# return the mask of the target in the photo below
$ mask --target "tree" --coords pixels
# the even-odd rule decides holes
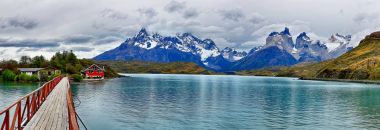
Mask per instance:
[[[32,62],[32,67],[41,68],[47,67],[48,65],[48,61],[43,57],[45,56],[40,55],[42,56],[37,56],[33,57]]]
[[[20,59],[19,63],[19,67],[26,67],[24,68],[29,67],[30,67],[31,62],[32,64],[32,59],[28,56],[22,56]]]
[[[18,68],[17,70],[18,65],[17,61],[13,60],[3,60],[0,64],[0,65],[3,70],[7,69],[13,71],[14,73],[18,72]]]
[[[69,63],[74,64],[78,63],[78,60],[76,56],[72,51],[71,49],[70,51],[67,55],[67,57],[66,62]]]

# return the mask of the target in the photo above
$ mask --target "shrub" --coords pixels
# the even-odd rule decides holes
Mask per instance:
[[[16,81],[14,80],[18,78],[17,77],[15,73],[12,71],[7,69],[2,73],[2,77],[4,81]]]
[[[31,76],[29,81],[35,82],[39,81],[39,79],[37,75],[33,75]]]
[[[50,76],[49,75],[47,80],[49,81],[60,75],[60,73],[56,73]]]
[[[83,80],[83,77],[81,75],[77,74],[73,74],[72,76],[74,81],[77,82],[79,82]]]
[[[29,81],[30,81],[31,76],[28,75],[24,73],[23,73],[19,75],[18,78],[19,81],[26,81],[24,82]]]

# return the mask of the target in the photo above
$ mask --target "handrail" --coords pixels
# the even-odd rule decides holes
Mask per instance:
[[[68,86],[67,93],[67,97],[66,95],[67,100],[68,114],[68,118],[69,130],[79,130],[79,127],[78,123],[75,109],[72,96],[72,92],[70,88],[70,82],[68,82],[67,88]]]
[[[22,128],[23,122],[25,123],[29,122],[34,115],[41,106],[46,99],[47,97],[50,93],[61,80],[63,76],[59,76],[45,83],[39,88],[20,98],[10,105],[3,110],[0,111],[0,117],[4,115],[5,114],[2,124],[0,128],[2,130],[12,130],[16,129],[21,130]],[[10,115],[13,111],[13,118],[10,118]],[[11,110],[14,108],[14,111]],[[17,120],[17,125],[16,123]]]

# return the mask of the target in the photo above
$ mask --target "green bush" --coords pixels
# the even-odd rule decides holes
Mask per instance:
[[[39,81],[39,79],[37,75],[33,75],[30,77],[30,81],[35,82]]]
[[[19,75],[18,78],[19,81],[24,81],[25,82],[30,81],[31,76],[28,75],[24,73],[23,73]]]
[[[79,82],[83,80],[83,77],[81,75],[77,74],[73,74],[72,76],[74,81],[77,82]]]
[[[4,81],[15,81],[17,78],[16,74],[12,71],[7,69],[2,73],[2,77]]]
[[[48,81],[49,81],[60,75],[60,73],[56,73],[48,77]]]

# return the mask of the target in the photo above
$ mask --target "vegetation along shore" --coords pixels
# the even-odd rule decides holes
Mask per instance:
[[[58,52],[48,60],[43,56],[38,56],[32,57],[26,56],[22,56],[19,61],[13,60],[14,59],[8,60],[4,60],[0,62],[1,72],[1,76],[0,80],[3,81],[31,82],[47,81],[61,74],[67,74],[71,76],[75,81],[81,81],[83,77],[81,74],[81,70],[95,63],[93,60],[87,59],[78,59],[76,55],[71,51],[64,51],[62,52]],[[103,65],[107,71],[105,71],[105,77],[108,78],[118,77],[119,75],[111,68],[106,65]]]

